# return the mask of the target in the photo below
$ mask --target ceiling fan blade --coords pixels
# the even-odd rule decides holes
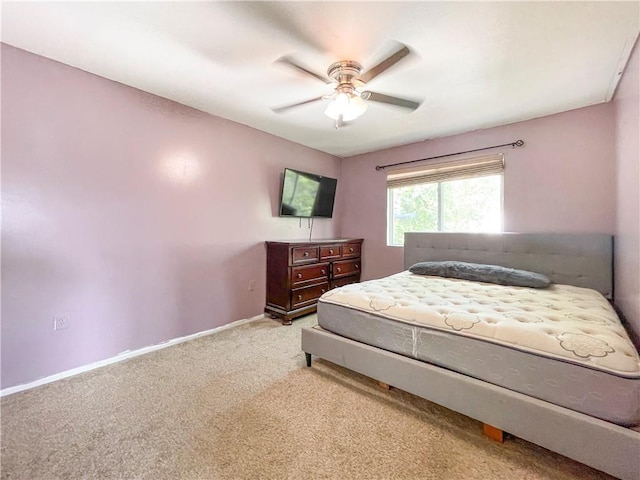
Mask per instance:
[[[318,97],[300,102],[299,102],[292,104],[279,107],[272,107],[271,110],[276,113],[282,113],[290,109],[291,109],[304,105],[319,101],[324,99],[324,96],[320,96],[322,97]]]
[[[362,92],[362,98],[365,100],[389,104],[413,110],[416,110],[420,105],[421,103],[410,100],[398,97],[391,96],[374,92],[365,91],[367,92]]]
[[[409,48],[405,45],[402,45],[400,48],[384,60],[375,66],[370,69],[358,78],[366,83],[379,75],[388,69],[407,56],[410,52]]]
[[[293,68],[315,78],[325,83],[332,83],[332,80],[325,76],[312,71],[296,62],[288,56],[286,56],[276,60],[277,63],[281,63]]]

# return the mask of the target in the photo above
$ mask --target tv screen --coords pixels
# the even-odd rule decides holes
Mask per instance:
[[[290,169],[286,168],[284,171],[283,185],[280,206],[280,216],[305,217],[332,217],[337,181],[336,179]]]

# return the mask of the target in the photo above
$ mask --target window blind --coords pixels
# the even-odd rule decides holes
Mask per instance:
[[[387,184],[388,188],[394,188],[403,187],[420,184],[454,180],[498,174],[502,174],[504,170],[504,154],[491,155],[456,161],[445,162],[426,165],[416,168],[400,170],[389,173],[387,177]]]

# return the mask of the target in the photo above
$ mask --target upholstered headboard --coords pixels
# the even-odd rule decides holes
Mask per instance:
[[[440,261],[451,260],[498,265],[546,274],[554,283],[566,284],[595,289],[610,299],[613,295],[612,249],[613,241],[612,236],[605,234],[506,233],[494,234],[452,233],[440,232],[436,233],[405,233],[404,262],[405,269],[420,261]]]

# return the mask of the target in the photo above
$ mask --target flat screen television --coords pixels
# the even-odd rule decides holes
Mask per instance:
[[[337,183],[337,179],[285,168],[280,203],[280,216],[303,217],[303,218],[318,217],[332,218]]]

